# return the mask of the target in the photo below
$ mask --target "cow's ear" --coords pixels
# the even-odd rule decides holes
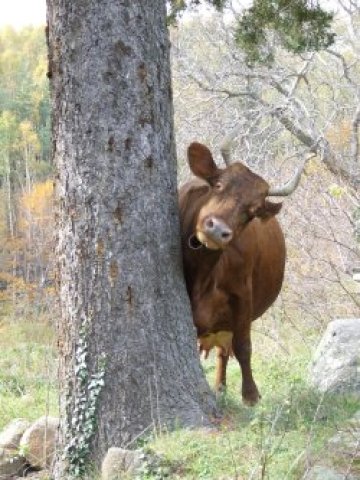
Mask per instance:
[[[263,220],[267,220],[277,214],[278,214],[282,207],[282,202],[278,203],[271,202],[267,200],[265,200],[264,205],[258,209],[258,210],[255,215]]]
[[[191,170],[194,175],[203,179],[211,183],[211,179],[215,178],[219,173],[220,171],[217,167],[213,159],[212,155],[210,151],[205,145],[195,142],[188,147],[188,157],[189,165]]]

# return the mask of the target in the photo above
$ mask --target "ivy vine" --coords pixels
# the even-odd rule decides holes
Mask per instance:
[[[96,431],[97,423],[97,418],[96,414],[97,410],[99,396],[104,385],[104,379],[106,367],[106,358],[105,353],[98,358],[96,373],[90,374],[87,361],[88,353],[87,330],[84,325],[80,330],[78,342],[76,346],[75,357],[75,401],[70,391],[69,393],[66,407],[71,410],[71,421],[66,430],[66,444],[64,454],[65,459],[67,462],[69,475],[73,478],[82,478],[86,472],[88,465],[88,460],[90,453],[91,441]]]

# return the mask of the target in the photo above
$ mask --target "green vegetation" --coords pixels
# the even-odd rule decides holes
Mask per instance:
[[[47,65],[47,55],[44,29],[39,27],[27,27],[18,31],[10,27],[0,29],[0,176],[0,183],[4,182],[7,175],[11,176],[10,180],[16,185],[24,185],[27,172],[34,179],[44,178],[51,171],[50,158],[50,118],[49,85],[46,75]],[[18,175],[13,174],[16,168]]]
[[[270,480],[299,478],[308,463],[321,455],[326,440],[334,434],[339,426],[355,413],[358,408],[358,402],[353,396],[324,396],[313,391],[307,384],[308,367],[312,350],[296,339],[296,334],[290,327],[282,326],[280,336],[288,340],[279,349],[280,344],[260,333],[255,334],[254,351],[254,373],[263,397],[259,405],[254,408],[245,407],[242,403],[239,391],[240,385],[240,371],[236,361],[231,360],[228,371],[228,391],[219,398],[222,417],[214,420],[217,428],[192,431],[179,429],[170,433],[163,432],[156,434],[148,441],[142,442],[142,446],[161,455],[164,460],[157,469],[145,471],[140,478],[151,480],[162,478],[182,479],[265,478]],[[23,417],[32,420],[48,412],[53,415],[57,415],[55,332],[48,319],[48,315],[43,314],[10,321],[4,319],[0,325],[0,430],[13,418]],[[215,362],[213,357],[203,363],[209,382],[213,382]]]
[[[277,43],[290,52],[298,54],[311,51],[318,51],[328,47],[334,43],[335,35],[330,28],[334,15],[322,9],[318,3],[306,0],[253,0],[251,7],[245,9],[239,19],[236,29],[236,39],[240,49],[245,53],[247,64],[252,65],[258,63],[266,63],[271,64],[274,60],[274,36],[277,38]],[[175,22],[178,15],[190,6],[198,6],[201,2],[197,0],[170,0],[169,24]],[[205,0],[209,4],[221,11],[230,5],[227,0]]]
[[[47,413],[57,415],[56,367],[57,363],[54,346],[54,330],[44,315],[29,316],[10,321],[6,319],[0,319],[0,431],[10,421],[15,418],[24,418],[30,420],[34,420]]]
[[[106,357],[103,356],[98,359],[97,372],[90,375],[87,362],[88,352],[88,348],[87,335],[91,325],[83,323],[80,333],[75,356],[75,371],[76,384],[79,391],[76,401],[71,423],[67,426],[68,434],[68,442],[65,447],[65,451],[69,466],[69,473],[74,478],[83,478],[88,470],[88,460],[91,450],[91,442],[97,430],[97,420],[96,413],[99,396],[104,385],[104,379],[106,367]]]
[[[240,48],[245,52],[248,64],[261,63],[271,63],[274,59],[274,48],[268,40],[269,36],[269,30],[276,33],[280,44],[288,51],[299,54],[308,51],[318,51],[328,47],[334,43],[335,34],[331,30],[332,14],[322,10],[319,5],[310,3],[305,0],[274,0],[270,2],[266,0],[254,0],[254,4],[241,18],[237,28],[236,40]]]
[[[50,118],[49,87],[46,75],[47,61],[45,34],[43,28],[27,27],[18,31],[9,27],[0,30],[0,266],[0,308],[11,296],[14,303],[23,293],[28,294],[37,289],[39,285],[50,281],[51,273],[47,253],[52,247],[52,183],[49,179],[53,173],[50,158]]]
[[[289,339],[289,354],[271,352],[274,345],[272,340],[259,338],[257,344],[254,348],[254,374],[263,397],[258,406],[251,408],[242,405],[239,392],[240,380],[240,372],[235,359],[230,363],[228,391],[219,400],[223,413],[223,418],[219,421],[217,430],[189,431],[178,430],[172,433],[158,435],[150,444],[150,448],[166,457],[171,474],[169,478],[196,479],[244,478],[289,479],[300,478],[307,464],[321,454],[325,441],[335,433],[338,426],[358,409],[358,402],[353,396],[324,396],[312,390],[307,383],[308,367],[311,355],[309,350],[302,345],[292,345]],[[214,361],[208,361],[203,364],[211,383],[214,371]],[[151,475],[145,478],[153,479],[158,477]]]

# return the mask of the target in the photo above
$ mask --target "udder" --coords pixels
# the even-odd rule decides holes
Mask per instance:
[[[225,356],[232,355],[232,346],[233,332],[229,331],[219,331],[215,333],[209,333],[198,337],[198,343],[200,355],[203,351],[205,359],[209,356],[208,355],[212,348],[217,347],[221,348],[221,354]]]

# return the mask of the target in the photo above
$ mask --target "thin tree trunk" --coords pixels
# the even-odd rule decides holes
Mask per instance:
[[[165,425],[202,425],[215,413],[215,402],[201,371],[196,349],[194,328],[183,280],[180,251],[169,59],[169,45],[165,22],[166,14],[165,1],[78,0],[71,2],[48,0],[49,48],[49,74],[52,86],[54,160],[57,166],[58,235],[57,248],[61,320],[59,324],[61,433],[60,448],[66,455],[56,463],[55,478],[60,479],[82,473],[91,459],[97,466],[109,447],[126,445],[138,436]]]
[[[7,170],[5,183],[6,183],[7,206],[8,214],[8,229],[10,237],[12,239],[15,235],[15,223],[13,211],[13,195],[12,188],[13,190],[11,179],[11,173],[10,158],[8,155],[7,160]]]
[[[30,154],[30,147],[25,146],[24,151],[25,174],[25,189],[26,193],[30,193],[31,189],[31,179],[29,166]]]

